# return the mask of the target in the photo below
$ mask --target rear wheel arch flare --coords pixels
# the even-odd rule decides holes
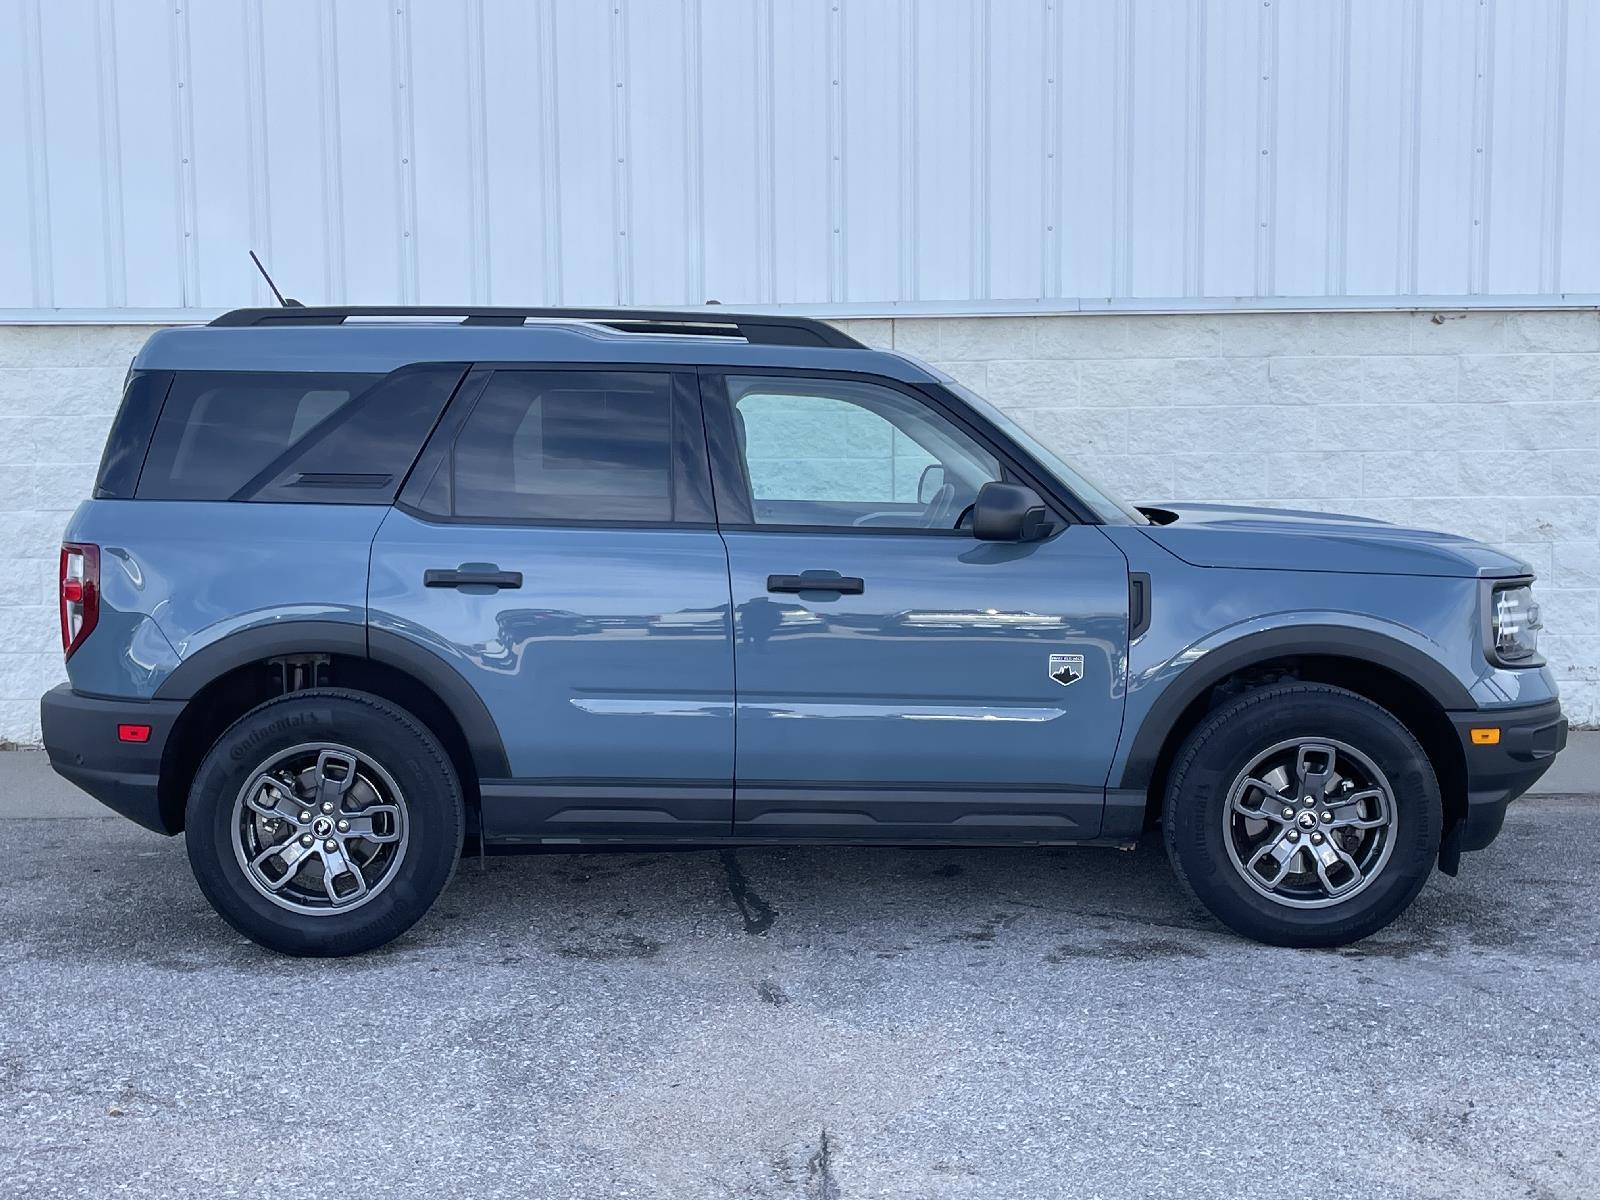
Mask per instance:
[[[213,741],[239,716],[281,692],[273,660],[289,656],[328,655],[333,684],[369,693],[401,706],[435,732],[453,760],[470,804],[476,806],[478,780],[509,776],[504,745],[488,708],[460,673],[432,651],[398,635],[373,630],[373,652],[368,655],[365,627],[335,622],[292,622],[240,632],[194,653],[163,683],[155,698],[186,701],[163,753],[160,778],[160,807],[180,825],[191,778]]]

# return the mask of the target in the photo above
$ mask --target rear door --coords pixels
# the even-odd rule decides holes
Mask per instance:
[[[373,544],[370,592],[371,625],[413,640],[452,663],[484,700],[504,741],[512,778],[483,782],[483,822],[488,836],[509,841],[725,836],[731,822],[733,754],[733,662],[726,552],[715,526],[695,377],[691,372],[631,367],[624,371],[581,367],[473,370]]]

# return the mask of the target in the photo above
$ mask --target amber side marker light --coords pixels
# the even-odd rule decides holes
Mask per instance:
[[[1474,745],[1498,745],[1501,739],[1501,730],[1497,727],[1489,727],[1487,728],[1474,728],[1470,730],[1471,740]]]

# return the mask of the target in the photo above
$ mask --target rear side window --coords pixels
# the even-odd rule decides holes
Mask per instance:
[[[106,442],[96,480],[95,497],[101,499],[125,499],[133,497],[154,429],[172,381],[171,372],[129,372],[122,401]]]
[[[186,372],[175,373],[138,482],[137,496],[142,499],[223,500],[338,503],[389,503],[466,367],[459,364],[430,364],[402,369],[388,376],[338,373]]]
[[[675,430],[676,426],[673,376],[663,373],[591,371],[501,371],[491,376],[422,502],[424,509],[469,520],[656,523],[673,521],[676,511]]]

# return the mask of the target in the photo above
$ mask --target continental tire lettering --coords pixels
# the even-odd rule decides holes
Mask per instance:
[[[332,714],[321,714],[311,711],[305,711],[280,718],[251,732],[248,736],[230,749],[229,756],[234,761],[242,761],[259,747],[276,739],[279,735],[310,727],[319,727],[326,723],[326,717]]]

